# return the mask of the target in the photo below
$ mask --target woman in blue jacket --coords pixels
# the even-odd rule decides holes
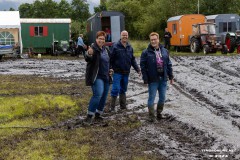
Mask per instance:
[[[95,120],[100,121],[104,119],[101,116],[103,112],[107,97],[109,89],[109,85],[111,82],[111,77],[112,71],[110,68],[110,62],[109,51],[104,47],[106,34],[104,31],[98,31],[96,37],[96,41],[89,49],[86,55],[85,54],[85,59],[87,63],[87,65],[85,77],[86,84],[87,86],[91,86],[93,94],[89,103],[87,118],[85,119],[85,123],[90,124],[92,123],[92,118],[95,114]]]
[[[170,60],[168,52],[159,42],[159,34],[155,32],[153,32],[149,35],[150,41],[150,43],[147,49],[144,50],[141,55],[140,63],[143,81],[144,81],[144,84],[148,84],[148,95],[149,93],[148,101],[149,119],[152,122],[154,122],[156,118],[155,116],[154,103],[157,91],[159,95],[159,99],[157,105],[157,119],[162,119],[162,115],[161,113],[163,110],[165,99],[166,92],[167,88],[167,83],[168,79],[170,80],[170,84],[173,84],[173,77],[172,64]]]

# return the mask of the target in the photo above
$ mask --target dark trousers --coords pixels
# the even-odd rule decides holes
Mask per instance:
[[[169,50],[171,45],[170,42],[170,40],[166,40],[165,38],[164,43],[164,47]]]
[[[85,48],[84,50],[83,46],[78,45],[77,52],[77,56],[81,54],[84,55],[85,51]]]

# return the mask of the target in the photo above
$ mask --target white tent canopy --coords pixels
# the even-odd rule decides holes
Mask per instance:
[[[8,29],[17,28],[19,31],[19,42],[21,49],[21,54],[22,52],[22,44],[21,31],[20,16],[19,11],[0,11],[0,29]]]

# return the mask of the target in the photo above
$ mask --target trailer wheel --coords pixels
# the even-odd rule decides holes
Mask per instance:
[[[226,45],[228,49],[229,54],[230,53],[233,53],[235,49],[236,41],[234,37],[227,36],[226,39],[225,43],[226,41]]]
[[[209,52],[209,46],[208,45],[204,45],[203,48],[203,52],[204,54],[208,54]]]
[[[221,52],[223,53],[221,54],[227,54],[228,52],[228,50],[227,45],[223,45],[222,48]]]
[[[200,49],[200,44],[198,40],[199,39],[193,38],[191,40],[190,48],[192,53],[199,53]]]
[[[0,60],[2,60],[3,55],[0,55]]]

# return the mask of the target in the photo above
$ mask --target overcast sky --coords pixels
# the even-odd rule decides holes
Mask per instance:
[[[15,8],[13,9],[17,10],[20,4],[25,3],[31,3],[35,0],[0,0],[0,9],[1,11],[5,10],[9,10],[10,7]],[[89,4],[89,10],[92,14],[94,12],[93,7],[98,6],[100,2],[100,0],[87,0]],[[59,2],[62,0],[55,0],[53,1]],[[70,2],[73,0],[68,0],[66,1]]]

